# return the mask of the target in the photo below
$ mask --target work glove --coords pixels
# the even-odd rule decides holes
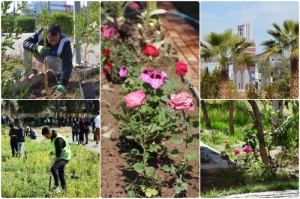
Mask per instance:
[[[46,57],[47,56],[49,52],[49,48],[39,45],[36,47],[36,51],[43,57]]]
[[[52,88],[52,89],[58,91],[63,95],[67,94],[65,92],[65,86],[61,85],[57,85],[53,87]]]

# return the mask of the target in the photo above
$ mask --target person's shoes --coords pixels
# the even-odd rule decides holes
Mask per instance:
[[[52,191],[57,193],[60,192],[60,188],[57,186],[53,188]]]

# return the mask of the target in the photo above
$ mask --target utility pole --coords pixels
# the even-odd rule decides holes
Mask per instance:
[[[81,63],[81,52],[77,34],[74,34],[75,52],[75,59],[76,65],[80,65]],[[73,18],[75,22],[76,20],[76,13],[79,14],[80,14],[80,1],[74,1],[74,5]],[[74,26],[74,30],[75,32],[78,28],[75,24]]]

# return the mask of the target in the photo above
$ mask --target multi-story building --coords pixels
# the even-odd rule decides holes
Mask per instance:
[[[29,3],[30,2],[26,2],[26,8],[30,9],[32,11],[28,14],[25,15],[34,16],[36,14],[40,14],[43,6],[46,8],[48,8],[48,1],[32,1]],[[68,11],[73,9],[73,5],[67,4],[67,1],[51,1],[49,2],[50,6],[50,14],[51,12],[62,11]],[[24,15],[24,14],[21,9],[21,15]]]

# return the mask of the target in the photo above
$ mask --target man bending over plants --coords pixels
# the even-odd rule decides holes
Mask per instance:
[[[47,67],[53,70],[58,84],[52,88],[58,91],[63,94],[65,94],[65,87],[69,80],[72,70],[73,66],[72,61],[72,54],[71,43],[69,39],[65,35],[61,33],[60,27],[56,24],[51,24],[48,30],[44,30],[44,28],[42,28],[36,32],[31,36],[24,41],[23,44],[24,52],[23,50],[24,62],[25,67],[31,69],[32,66],[31,61],[31,56],[28,55],[32,52],[37,61],[44,64],[45,59]],[[46,38],[46,45],[44,45],[43,31],[47,31]],[[36,73],[36,70],[32,70],[31,73]]]
[[[61,184],[62,189],[66,191],[66,187],[65,170],[64,172],[65,166],[71,158],[71,151],[70,146],[67,140],[60,134],[54,130],[50,130],[50,128],[45,126],[42,130],[42,135],[47,139],[51,139],[51,151],[49,155],[53,157],[54,159],[53,164],[51,168],[51,171],[54,178],[55,186],[52,190],[54,192],[60,192],[59,183],[59,179]]]

